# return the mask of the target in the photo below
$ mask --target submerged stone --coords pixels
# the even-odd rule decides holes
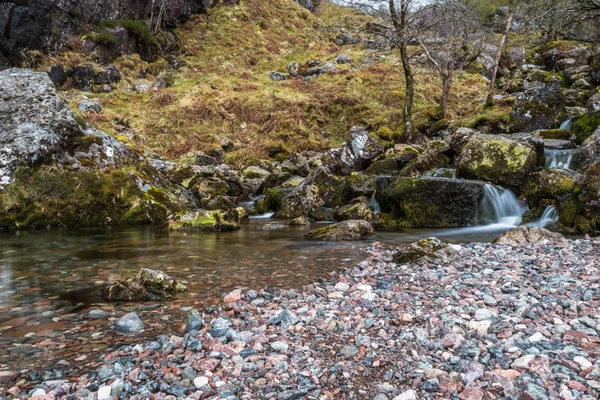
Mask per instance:
[[[183,292],[187,290],[185,286],[174,280],[163,272],[144,268],[142,268],[135,279],[128,279],[117,281],[102,289],[100,293],[102,298],[108,301],[163,301],[174,296],[175,294]]]

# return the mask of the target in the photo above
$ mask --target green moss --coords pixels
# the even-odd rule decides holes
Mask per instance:
[[[546,130],[541,130],[537,132],[543,139],[552,139],[569,140],[571,136],[571,132],[569,130],[561,129],[544,129]]]
[[[594,131],[600,127],[600,111],[596,111],[594,112],[585,114],[577,118],[573,121],[571,131],[576,137],[576,143],[579,144],[583,143],[587,138],[591,136]]]
[[[193,213],[189,213],[182,215],[178,215],[176,219],[169,222],[168,226],[169,230],[180,231],[203,232],[211,232],[232,231],[240,229],[240,225],[230,217],[228,213],[222,210],[215,210],[213,211],[201,211]]]
[[[561,225],[568,226],[574,226],[575,222],[577,218],[581,212],[581,208],[578,201],[576,197],[572,196],[564,196],[558,204],[559,222]]]
[[[156,51],[159,47],[158,41],[152,33],[149,26],[146,22],[140,20],[126,19],[117,19],[115,20],[105,20],[101,22],[99,29],[113,28],[119,26],[123,27],[139,41],[148,45]]]
[[[274,211],[278,210],[281,204],[282,200],[286,193],[282,189],[278,188],[271,188],[266,191],[265,201],[264,206],[266,207],[266,211],[270,210]]]
[[[111,32],[104,26],[99,26],[95,31],[91,32],[89,36],[90,36],[91,40],[97,44],[102,45],[108,47],[116,43],[117,39],[115,35]]]
[[[22,167],[16,171],[14,182],[3,191],[0,198],[0,226],[21,228],[40,227],[51,225],[74,226],[94,226],[107,224],[163,222],[166,217],[166,209],[148,201],[128,174],[118,171],[99,173],[84,171],[68,172],[49,167],[34,169]]]

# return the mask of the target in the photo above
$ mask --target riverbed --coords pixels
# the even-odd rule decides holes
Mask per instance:
[[[213,234],[189,234],[168,232],[154,227],[75,229],[57,229],[0,234],[0,368],[36,370],[46,379],[60,379],[67,371],[82,370],[92,367],[97,354],[107,348],[131,342],[134,338],[114,333],[110,325],[125,312],[135,311],[148,323],[144,332],[134,339],[151,338],[158,334],[179,333],[191,307],[203,309],[217,303],[221,295],[235,288],[262,288],[267,287],[298,288],[316,281],[322,276],[338,269],[351,267],[366,257],[364,250],[377,240],[390,247],[400,246],[428,236],[437,236],[449,242],[460,243],[489,241],[512,226],[505,224],[482,227],[440,230],[408,229],[398,232],[378,232],[377,236],[367,241],[330,243],[306,241],[304,235],[308,228],[286,226],[271,219],[253,219],[238,231]],[[100,287],[114,280],[134,276],[141,267],[161,270],[188,286],[189,292],[168,303],[119,304],[113,305],[102,302],[97,294]]]

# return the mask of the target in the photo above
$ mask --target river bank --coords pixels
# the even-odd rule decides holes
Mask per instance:
[[[515,397],[526,399],[574,398],[595,399],[600,392],[600,341],[597,330],[600,326],[597,272],[600,261],[600,241],[596,239],[560,240],[523,245],[505,245],[478,243],[456,246],[458,256],[450,251],[443,257],[395,264],[393,252],[382,249],[376,242],[367,249],[370,258],[301,289],[232,292],[219,307],[201,309],[203,324],[197,332],[183,321],[166,327],[154,340],[129,340],[125,346],[110,349],[99,359],[80,361],[94,367],[94,373],[68,376],[37,388],[59,397],[74,394],[79,398],[94,398],[95,394],[127,398],[184,398],[275,398],[279,399],[364,398],[388,399],[447,398],[474,399]],[[20,389],[7,389],[7,394],[17,395]]]

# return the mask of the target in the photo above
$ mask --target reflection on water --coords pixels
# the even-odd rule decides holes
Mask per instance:
[[[103,338],[103,346],[111,346],[124,339],[107,330],[109,321],[97,321],[92,329],[87,314],[90,308],[99,307],[112,309],[118,316],[133,305],[110,306],[103,304],[88,304],[98,302],[97,287],[113,280],[134,276],[141,267],[162,270],[188,286],[189,293],[157,310],[149,305],[135,308],[144,321],[156,321],[148,326],[147,337],[164,331],[164,317],[169,321],[169,326],[176,326],[187,318],[187,314],[179,309],[183,306],[199,307],[199,301],[214,302],[221,293],[240,287],[259,289],[268,286],[295,288],[317,281],[319,277],[332,271],[353,265],[367,257],[362,250],[376,240],[393,247],[412,242],[424,237],[437,235],[450,242],[488,241],[498,235],[499,231],[465,229],[441,230],[407,230],[400,232],[381,232],[369,241],[333,243],[304,241],[305,228],[262,229],[270,219],[255,219],[238,231],[214,234],[189,234],[168,232],[152,227],[108,228],[73,230],[69,229],[0,234],[0,364],[7,363],[15,368],[43,366],[64,358],[75,357],[78,351],[90,351],[89,342],[97,343],[94,338]],[[71,295],[66,302],[64,295],[77,290],[77,296]],[[54,341],[64,342],[66,346],[54,347]],[[94,344],[96,351],[104,347]],[[46,341],[47,334],[55,339]],[[86,303],[75,308],[77,302]]]

